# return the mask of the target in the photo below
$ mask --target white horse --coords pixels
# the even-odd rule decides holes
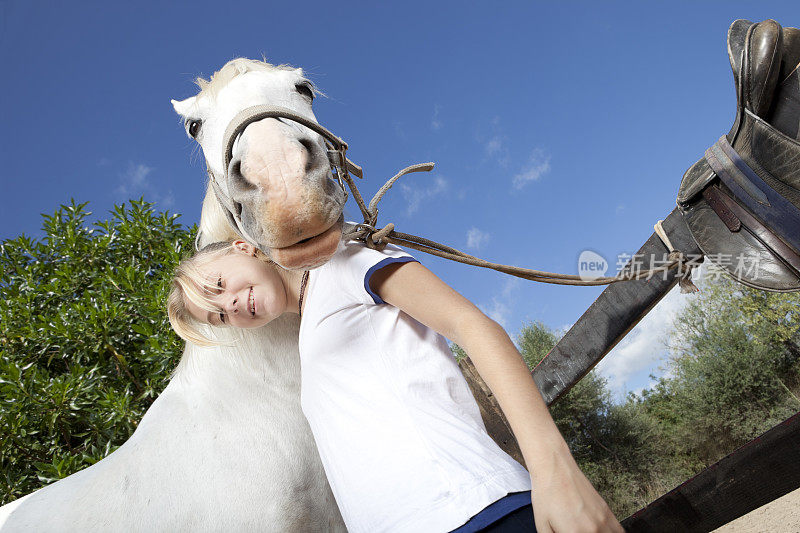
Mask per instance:
[[[299,531],[342,531],[346,530],[326,480],[310,430],[299,405],[298,318],[284,317],[259,330],[214,331],[227,345],[201,348],[188,344],[169,384],[145,414],[133,436],[111,455],[94,465],[0,508],[0,531]],[[245,107],[261,104],[278,105],[315,121],[311,108],[314,89],[299,70],[242,59],[229,62],[208,83],[201,80],[201,93],[181,102],[172,101],[176,111],[184,117],[187,132],[201,144],[210,170],[218,176],[231,175],[226,191],[236,203],[247,231],[279,264],[295,269],[323,263],[334,253],[340,239],[345,194],[332,179],[323,138],[297,123],[271,118],[250,124],[237,140],[229,173],[222,172],[222,138],[230,119]],[[200,244],[237,237],[209,185],[202,209]]]

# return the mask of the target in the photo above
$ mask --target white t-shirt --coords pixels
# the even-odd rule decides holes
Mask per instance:
[[[302,375],[301,404],[315,438],[326,474],[347,527],[351,533],[390,531],[415,532],[446,532],[457,528],[488,505],[511,492],[531,490],[529,472],[496,445],[487,433],[476,403],[444,338],[393,306],[384,303],[369,287],[371,274],[390,263],[414,261],[409,255],[391,244],[381,253],[356,242],[345,243],[328,263],[310,272],[300,330],[300,351]]]

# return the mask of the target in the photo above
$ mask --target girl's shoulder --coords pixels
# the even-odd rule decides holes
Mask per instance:
[[[367,303],[383,303],[379,296],[373,292],[370,286],[370,280],[374,273],[384,267],[394,263],[416,261],[416,259],[400,247],[389,244],[382,251],[369,248],[363,243],[356,241],[348,241],[342,243],[336,253],[331,259],[325,269],[329,282],[338,284],[339,288],[352,294]]]
[[[365,267],[368,269],[383,262],[389,263],[402,258],[402,259],[417,260],[403,249],[396,245],[388,244],[382,250],[378,250],[367,247],[364,243],[357,241],[347,241],[342,243],[331,261],[336,267],[359,271],[363,270]]]

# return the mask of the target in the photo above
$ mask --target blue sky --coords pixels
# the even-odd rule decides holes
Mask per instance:
[[[438,163],[433,173],[411,175],[383,201],[380,220],[395,222],[399,230],[424,235],[499,262],[575,274],[578,255],[587,248],[605,256],[614,268],[619,253],[634,253],[651,233],[653,224],[671,212],[682,173],[729,127],[734,117],[735,97],[725,44],[726,29],[735,18],[774,18],[787,27],[800,25],[798,2],[356,2],[135,2],[31,2],[0,0],[0,53],[2,57],[0,238],[40,234],[41,217],[74,197],[102,217],[113,204],[140,195],[192,223],[198,221],[204,185],[203,160],[186,137],[169,101],[194,95],[193,77],[211,74],[230,58],[245,56],[301,66],[328,96],[314,104],[318,120],[350,143],[350,156],[366,168],[362,191],[369,196],[400,167],[425,160]],[[428,257],[423,262],[515,334],[526,323],[539,320],[556,329],[574,323],[602,289],[547,286]],[[687,299],[673,295],[600,366],[618,395],[646,386],[662,358],[664,326]]]

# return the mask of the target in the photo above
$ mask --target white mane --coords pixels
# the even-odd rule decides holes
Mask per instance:
[[[197,94],[197,98],[204,97],[214,99],[220,90],[228,84],[233,79],[242,74],[253,71],[269,72],[279,70],[294,71],[298,69],[302,75],[302,70],[287,64],[274,65],[263,60],[262,61],[245,58],[236,58],[227,62],[221,69],[217,71],[207,80],[201,77],[196,78],[195,82],[201,91]],[[303,79],[313,87],[312,82],[306,78]]]

